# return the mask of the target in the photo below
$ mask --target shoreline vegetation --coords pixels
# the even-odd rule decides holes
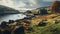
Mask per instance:
[[[56,3],[55,1],[51,7],[44,7],[40,8],[30,11],[29,10],[25,12],[27,13],[24,13],[28,16],[30,17],[26,17],[22,19],[18,19],[14,21],[15,20],[9,20],[8,22],[4,21],[1,23],[0,28],[0,34],[60,34],[60,8],[59,10],[60,6],[60,1],[56,1]]]
[[[7,30],[10,31],[11,33],[14,33],[15,27],[17,29],[22,26],[24,28],[23,30],[24,30],[24,32],[25,34],[37,34],[38,33],[38,34],[44,34],[45,33],[45,34],[52,34],[56,32],[54,31],[55,29],[59,29],[59,27],[60,25],[59,24],[60,24],[60,21],[59,24],[55,24],[55,22],[53,21],[58,20],[59,21],[60,20],[60,16],[59,13],[54,13],[54,14],[44,15],[44,16],[38,16],[31,19],[26,19],[24,18],[24,19],[16,20],[15,22],[14,20],[10,20],[10,22],[2,22],[2,23],[6,23],[6,24],[2,24],[3,26],[0,26],[0,30],[4,31],[4,30]],[[45,26],[38,26],[39,22],[41,22],[43,20],[47,19],[47,21]],[[52,30],[51,32],[50,30]],[[20,26],[18,27],[18,26]],[[58,31],[59,32],[59,30]],[[42,24],[43,25],[43,24]],[[16,27],[17,27],[17,28]],[[52,29],[51,29],[52,28]],[[22,31],[22,30],[21,30]],[[56,33],[57,33],[57,32]],[[58,34],[59,34],[59,33]]]

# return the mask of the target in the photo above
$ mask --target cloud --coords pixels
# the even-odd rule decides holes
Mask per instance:
[[[43,0],[30,0],[30,4],[33,8],[36,7],[34,8],[40,7],[47,6],[51,5],[51,2],[47,2]]]
[[[20,1],[18,5],[15,6],[18,8],[20,8],[26,6],[26,4],[22,1]]]
[[[60,0],[44,0],[42,1],[49,2],[60,1]]]
[[[36,5],[36,1],[34,0],[30,0],[30,4],[31,6]]]
[[[57,0],[42,0],[46,2],[52,2]]]
[[[3,5],[14,8],[15,9],[20,10],[24,9],[23,10],[29,9],[33,9],[38,7],[47,6],[51,4],[51,2],[45,2],[50,0],[45,0],[47,1],[43,0],[1,0],[0,3],[0,5]]]
[[[9,0],[1,0],[0,3],[0,5],[5,5],[6,6],[13,7],[13,1]]]

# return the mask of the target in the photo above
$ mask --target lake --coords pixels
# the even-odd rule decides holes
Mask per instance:
[[[0,15],[0,25],[2,21],[6,21],[9,22],[7,21],[12,20],[23,19],[25,16],[26,18],[26,15],[20,14],[3,14],[5,15]]]

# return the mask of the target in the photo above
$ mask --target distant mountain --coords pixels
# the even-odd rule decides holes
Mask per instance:
[[[50,8],[50,6],[46,6],[48,7],[40,7],[30,11],[31,10],[26,11],[27,15],[31,14],[30,15],[32,14],[37,15],[41,15],[41,12],[45,13],[48,12],[46,13],[51,13]]]
[[[6,6],[0,5],[0,14],[14,14],[21,13],[17,10]]]

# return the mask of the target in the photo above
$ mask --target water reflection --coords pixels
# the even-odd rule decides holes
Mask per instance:
[[[20,14],[6,14],[4,15],[0,15],[0,25],[2,21],[7,21],[8,22],[10,20],[14,20],[21,19],[25,17],[26,17],[26,15]]]

